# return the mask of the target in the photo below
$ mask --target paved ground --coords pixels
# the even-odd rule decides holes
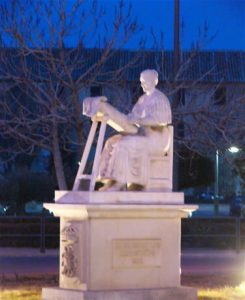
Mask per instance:
[[[187,249],[182,252],[182,273],[185,274],[213,274],[211,275],[218,274],[222,274],[243,273],[245,279],[245,251],[243,251],[238,254],[233,250],[221,250],[223,251],[218,250],[192,249]]]
[[[182,273],[188,275],[195,274],[199,275],[216,274],[222,274],[243,273],[245,279],[245,251],[244,251],[237,255],[235,251],[227,250],[223,251],[202,249],[184,249],[181,256],[182,264]],[[0,248],[0,275],[32,274],[49,273],[58,273],[59,265],[59,254],[58,250],[47,250],[45,254],[40,253],[38,249],[22,248]]]

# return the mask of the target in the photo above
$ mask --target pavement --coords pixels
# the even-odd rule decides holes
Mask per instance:
[[[197,249],[191,248],[193,249],[183,249],[181,255],[181,264],[182,274],[187,275],[211,275],[218,274],[227,275],[237,273],[244,275],[245,279],[245,251],[241,251],[238,255],[234,250],[227,250]],[[47,249],[45,253],[40,253],[40,249],[24,248],[0,248],[0,276],[13,275],[48,274],[58,274],[59,270],[59,249]]]
[[[201,275],[213,275],[217,274],[217,275],[241,274],[245,279],[245,251],[241,251],[240,253],[236,253],[236,251],[232,250],[223,250],[201,249],[183,249],[181,256],[181,263],[182,273],[186,275],[192,274]]]

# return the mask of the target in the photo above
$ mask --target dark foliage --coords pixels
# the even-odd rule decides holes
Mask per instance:
[[[179,188],[181,189],[198,186],[211,184],[214,180],[214,166],[212,161],[208,158],[192,152],[186,150],[180,154],[182,158],[179,161]]]
[[[1,203],[5,204],[11,207],[11,211],[12,211],[18,214],[24,214],[24,207],[27,202],[35,200],[35,201],[43,203],[44,202],[53,202],[55,185],[53,180],[51,176],[47,173],[41,172],[32,172],[24,169],[18,171],[14,173],[9,174],[5,179],[0,180],[1,194],[0,199]]]

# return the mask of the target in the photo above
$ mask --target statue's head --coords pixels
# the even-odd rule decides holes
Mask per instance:
[[[140,77],[141,87],[142,85],[143,90],[146,94],[150,94],[153,90],[154,92],[155,87],[158,83],[158,72],[154,70],[150,69],[148,69],[141,72]]]

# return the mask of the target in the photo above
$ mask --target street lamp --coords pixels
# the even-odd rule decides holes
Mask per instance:
[[[236,153],[240,151],[240,149],[239,148],[235,146],[230,146],[232,147],[228,148],[228,151],[232,153]]]
[[[216,152],[215,161],[215,178],[214,195],[214,214],[217,215],[219,214],[219,151],[217,148]],[[230,146],[232,147],[228,148],[228,151],[233,154],[236,153],[237,153],[241,150],[239,148],[235,146]]]
[[[236,196],[240,194],[241,194],[241,179],[239,175],[236,175],[235,178],[235,194]],[[240,149],[239,148],[235,146],[231,146],[228,150],[230,153],[234,154],[240,152]]]

